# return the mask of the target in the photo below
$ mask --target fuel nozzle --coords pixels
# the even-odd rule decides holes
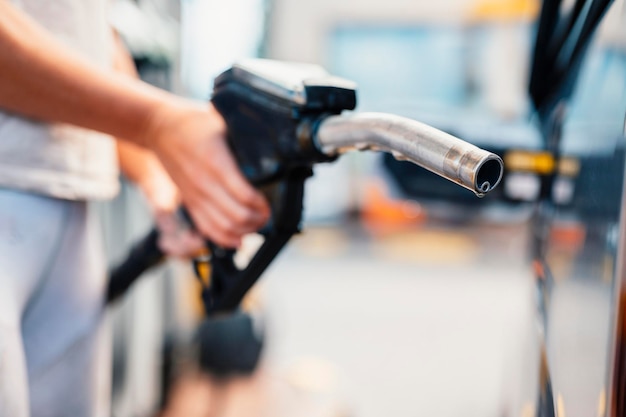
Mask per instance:
[[[271,182],[295,167],[309,167],[318,162],[331,161],[347,150],[368,150],[389,152],[398,159],[411,161],[482,196],[496,187],[502,178],[503,162],[498,156],[430,126],[411,119],[384,113],[340,113],[356,108],[356,83],[333,76],[317,65],[257,59],[241,61],[217,78],[212,101],[228,123],[231,147],[244,173],[255,185]]]
[[[503,163],[500,157],[428,125],[403,117],[382,113],[363,113],[349,115],[331,116],[321,122],[314,140],[321,151],[330,156],[353,150],[364,150],[383,151],[391,153],[396,159],[410,161],[468,189],[480,196],[484,195],[495,188],[501,180],[503,171]]]
[[[304,183],[313,174],[312,167],[317,163],[334,161],[341,153],[351,150],[369,150],[389,152],[398,159],[411,161],[460,185],[481,196],[493,190],[501,180],[504,163],[498,156],[434,128],[410,119],[383,113],[341,114],[356,107],[356,85],[350,81],[332,76],[320,66],[267,60],[248,60],[236,64],[216,78],[211,102],[223,117],[228,128],[228,143],[241,171],[251,183],[264,192],[272,208],[271,219],[261,233],[265,239],[245,268],[239,268],[234,261],[235,251],[221,248],[211,242],[206,242],[210,252],[210,280],[203,288],[202,296],[207,314],[212,315],[236,310],[244,296],[294,234],[300,231]],[[124,292],[142,271],[160,261],[163,257],[156,244],[158,233],[157,229],[137,244],[128,259],[115,269],[110,282],[108,299],[112,300]]]

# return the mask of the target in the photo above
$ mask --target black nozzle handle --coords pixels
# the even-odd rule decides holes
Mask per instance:
[[[126,292],[127,289],[146,271],[152,267],[157,265],[164,260],[164,255],[158,246],[159,232],[157,228],[153,228],[143,239],[134,244],[129,254],[122,263],[113,268],[108,285],[106,296],[106,303],[110,304]]]

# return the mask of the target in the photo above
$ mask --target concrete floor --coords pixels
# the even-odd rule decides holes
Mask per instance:
[[[295,239],[265,274],[256,291],[265,315],[267,348],[259,371],[251,378],[236,378],[224,384],[203,380],[188,384],[190,396],[180,395],[182,405],[206,404],[207,413],[173,412],[164,416],[261,417],[359,417],[400,416],[477,417],[534,417],[536,413],[540,336],[541,327],[535,309],[537,292],[526,255],[528,245],[527,224],[502,226],[477,222],[471,226],[432,223],[375,235],[353,227],[308,227],[303,235]],[[547,354],[555,404],[559,417],[582,417],[605,414],[607,403],[607,355],[610,345],[612,295],[610,274],[614,267],[594,244],[585,249],[570,245],[548,253],[549,264],[555,277],[547,323]]]
[[[263,280],[262,286],[268,308],[269,345],[265,357],[265,365],[321,401],[336,404],[336,415],[367,417],[394,416],[530,416],[535,393],[536,367],[536,334],[532,281],[525,257],[526,225],[514,226],[437,227],[429,226],[373,238],[362,231],[312,228],[296,239],[273,265]]]

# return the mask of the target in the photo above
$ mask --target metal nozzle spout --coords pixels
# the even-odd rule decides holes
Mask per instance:
[[[432,127],[404,117],[381,113],[363,113],[344,116],[330,116],[321,123],[317,131],[316,144],[322,152],[328,155],[334,155],[352,150],[377,150],[389,152],[398,159],[411,161],[482,196],[495,188],[501,180],[503,171],[503,163],[500,157]]]

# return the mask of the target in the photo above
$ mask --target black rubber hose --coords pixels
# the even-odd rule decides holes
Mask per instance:
[[[575,66],[578,61],[580,56],[585,52],[590,40],[613,0],[594,0],[587,15],[579,36],[576,42],[568,61],[568,67]],[[564,71],[567,72],[569,68],[565,68]]]
[[[540,106],[542,93],[546,88],[546,75],[553,71],[548,61],[549,47],[552,44],[555,31],[559,18],[559,13],[561,5],[561,0],[544,0],[543,3],[534,48],[530,82],[529,91],[536,108]]]
[[[546,57],[547,62],[549,62],[549,66],[554,70],[556,68],[557,60],[564,47],[567,42],[573,35],[574,30],[577,26],[579,19],[585,19],[586,15],[581,17],[581,13],[589,1],[590,4],[593,0],[576,0],[576,1],[567,17],[562,18],[565,21],[559,23],[554,34],[552,43],[548,47],[548,54]]]
[[[555,16],[552,2],[545,2],[535,48],[533,71],[531,77],[530,91],[536,109],[540,109],[550,100],[557,97],[568,98],[571,94],[580,70],[582,59],[593,35],[604,15],[612,2],[612,0],[577,0],[567,22],[566,32],[560,34],[559,39],[555,39],[554,28],[550,31],[541,26],[551,18],[558,18],[558,12]],[[540,40],[545,42],[547,34],[551,32],[553,40],[548,40],[549,44],[545,45],[540,44]],[[584,19],[577,34],[572,31],[579,26],[575,20]],[[588,12],[582,17],[582,12],[588,1],[589,3]],[[567,52],[564,48],[570,43],[574,45]],[[549,16],[544,19],[543,15],[546,10]],[[553,24],[559,24],[556,19]]]
[[[554,73],[550,74],[551,86],[546,92],[545,97],[559,96],[563,98],[569,98],[572,93],[582,66],[583,59],[593,36],[602,19],[612,2],[612,0],[594,0],[591,5],[578,35],[573,41],[574,45],[568,55],[558,56],[554,66]],[[565,54],[567,51],[560,51],[560,54]]]
[[[164,255],[158,246],[159,232],[155,227],[142,239],[134,244],[129,254],[121,264],[113,268],[111,273],[106,295],[106,304],[111,303],[124,294],[129,287],[146,271],[164,261]]]

